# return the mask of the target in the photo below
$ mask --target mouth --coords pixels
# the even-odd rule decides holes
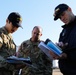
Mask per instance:
[[[11,30],[11,33],[16,32],[13,30]]]
[[[64,24],[65,23],[69,22],[67,20],[63,20]]]

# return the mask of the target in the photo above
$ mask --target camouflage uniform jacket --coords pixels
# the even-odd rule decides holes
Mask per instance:
[[[3,69],[5,71],[5,69],[8,70],[7,73],[4,74],[4,75],[10,75],[8,74],[8,71],[12,71],[14,69],[14,66],[7,63],[6,63],[6,60],[5,59],[8,57],[15,54],[16,53],[16,45],[14,43],[11,35],[12,35],[7,32],[7,30],[5,29],[5,27],[0,28],[0,70],[2,70],[2,68],[5,68],[5,69]],[[1,71],[0,71],[1,72]],[[0,74],[1,74],[1,73]]]
[[[30,40],[24,41],[21,45],[19,49],[20,56],[27,57],[29,56],[32,62],[32,65],[36,68],[26,66],[26,67],[22,69],[22,75],[52,75],[52,61],[50,61],[50,60],[38,47],[38,43],[39,45],[40,41],[36,42],[32,42],[31,39]]]

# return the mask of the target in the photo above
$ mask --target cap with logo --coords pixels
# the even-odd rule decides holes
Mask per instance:
[[[54,20],[57,20],[62,13],[66,10],[67,10],[69,6],[66,4],[59,4],[55,9],[54,16]]]
[[[11,23],[12,22],[13,25],[18,27],[22,27],[21,24],[22,20],[21,15],[17,12],[13,12],[9,14],[8,19]]]

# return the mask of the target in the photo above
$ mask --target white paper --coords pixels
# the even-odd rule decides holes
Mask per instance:
[[[52,61],[53,59],[50,53],[49,54],[49,49],[43,42],[39,42],[41,43],[37,46],[50,58]]]
[[[53,57],[55,54],[56,56],[60,56],[60,54],[59,53],[57,53],[57,51],[53,51],[56,50],[56,49],[60,51],[60,53],[62,53],[62,51],[59,50],[59,48],[58,47],[56,47],[56,45],[54,44],[52,45],[52,47],[49,46],[49,45],[46,45],[44,42],[40,42],[40,44],[38,46],[50,59],[53,60]],[[53,45],[55,45],[53,46]],[[56,48],[55,47],[56,47]],[[57,48],[58,48],[58,49]]]

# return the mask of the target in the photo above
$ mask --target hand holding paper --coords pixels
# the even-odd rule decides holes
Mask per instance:
[[[38,46],[40,48],[51,60],[55,58],[59,58],[62,52],[62,50],[51,41],[48,39],[47,38],[45,42],[41,42]]]
[[[63,49],[69,44],[67,43],[59,42],[57,43],[55,44]]]
[[[30,58],[19,58],[15,56],[11,56],[7,58],[7,62],[11,64],[26,64],[27,66],[27,64],[31,65],[32,63],[30,60]]]

